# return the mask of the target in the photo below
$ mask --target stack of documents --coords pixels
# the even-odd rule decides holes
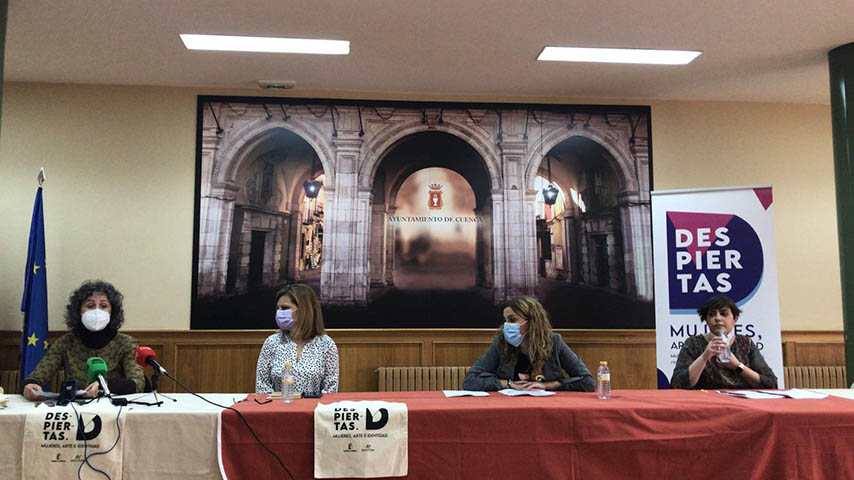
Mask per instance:
[[[828,395],[824,393],[816,392],[810,390],[798,389],[792,389],[788,390],[782,390],[778,391],[762,390],[759,392],[777,395],[795,399],[823,399],[828,397]]]
[[[828,398],[827,394],[801,389],[792,389],[788,390],[718,390],[717,393],[738,398],[757,399],[779,399],[783,398],[804,399],[819,399]]]

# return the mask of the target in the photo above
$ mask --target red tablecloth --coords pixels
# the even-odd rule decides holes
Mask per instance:
[[[677,478],[696,479],[854,479],[854,401],[835,397],[819,400],[752,400],[728,397],[711,392],[671,390],[616,390],[609,401],[598,400],[593,393],[560,392],[550,397],[508,397],[492,391],[490,397],[445,398],[441,392],[383,392],[330,394],[320,399],[299,399],[288,405],[275,401],[261,406],[250,399],[235,405],[269,448],[276,452],[297,479],[313,478],[313,410],[318,402],[329,403],[342,400],[383,400],[407,403],[409,414],[409,476],[414,479],[538,478],[597,479]],[[222,412],[221,461],[228,479],[287,478],[275,460],[259,446],[233,411]]]

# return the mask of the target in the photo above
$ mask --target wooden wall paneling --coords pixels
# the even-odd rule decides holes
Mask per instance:
[[[419,365],[423,366],[426,365],[435,365],[434,342],[432,338],[423,338],[421,345],[421,362]]]
[[[612,389],[652,389],[657,387],[656,374],[655,349],[647,345],[612,344],[600,343],[577,343],[573,351],[579,355],[595,379],[600,360],[604,360],[608,362],[611,375]]]
[[[783,361],[785,365],[799,365],[797,357],[797,342],[793,341],[784,341],[782,345]]]
[[[20,368],[20,357],[19,352],[20,348],[19,345],[3,344],[0,348],[0,370],[15,370]]]
[[[845,354],[843,333],[839,331],[782,331],[782,337],[785,366],[826,366],[845,365]]]
[[[432,343],[434,361],[432,365],[439,366],[470,366],[487,350],[491,343],[490,341],[475,342],[467,341],[462,342],[441,340]]]
[[[225,345],[218,343],[203,344],[191,343],[181,343],[176,345],[178,366],[176,370],[179,374],[175,377],[194,392],[219,393],[246,393],[255,391],[255,374],[257,362],[258,346],[253,344],[237,344]],[[179,392],[183,390],[176,386]]]
[[[796,345],[796,354],[797,362],[792,364],[792,366],[825,366],[844,365],[845,361],[844,344],[806,344],[799,341]]]
[[[595,330],[559,330],[567,344],[584,362],[595,378],[600,361],[607,361],[611,372],[612,389],[657,389],[657,372],[655,338],[655,332],[651,330],[621,330],[617,331]]]
[[[338,344],[340,372],[339,377],[339,391],[345,392],[356,391],[378,391],[378,378],[375,370],[379,367],[402,366],[418,366],[422,359],[423,346],[421,342],[414,341],[388,342],[381,343],[371,342],[356,342],[342,341]]]

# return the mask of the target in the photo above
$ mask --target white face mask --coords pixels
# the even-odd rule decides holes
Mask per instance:
[[[89,331],[96,332],[103,330],[110,322],[110,313],[100,309],[91,309],[82,314],[82,322],[84,327]]]

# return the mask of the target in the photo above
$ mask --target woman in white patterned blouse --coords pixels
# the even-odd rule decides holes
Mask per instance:
[[[330,393],[338,391],[339,361],[337,346],[331,338],[325,334],[320,306],[316,295],[311,288],[303,284],[291,284],[280,289],[276,294],[276,322],[281,331],[268,337],[263,344],[257,364],[256,375],[256,393],[270,393],[280,389],[283,366],[288,362],[293,365],[295,377],[295,390],[299,392],[315,392]]]

